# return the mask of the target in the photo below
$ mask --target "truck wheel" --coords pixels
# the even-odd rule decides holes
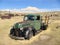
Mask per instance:
[[[13,27],[10,31],[10,35],[13,35],[15,29]]]
[[[41,26],[42,31],[43,30],[46,30],[47,29],[47,25],[45,25]]]
[[[10,35],[15,36],[16,36],[16,32],[14,28],[13,27],[10,31]]]
[[[33,31],[33,36],[35,36],[37,32],[37,31],[34,27],[32,31]]]
[[[29,30],[28,29],[25,33],[25,37],[24,38],[29,40],[33,35],[33,32]]]
[[[45,25],[43,22],[43,25],[41,27],[42,30],[46,30],[48,26],[49,25]]]
[[[9,35],[10,38],[15,39],[13,38],[15,29],[13,28],[11,28]]]

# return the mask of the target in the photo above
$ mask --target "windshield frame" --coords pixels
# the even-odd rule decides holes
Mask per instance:
[[[24,16],[24,21],[26,21],[31,20],[31,21],[35,20],[35,16],[31,15],[26,15],[28,16]],[[25,18],[26,17],[29,19],[25,20]],[[32,18],[31,19],[31,17],[32,17]]]

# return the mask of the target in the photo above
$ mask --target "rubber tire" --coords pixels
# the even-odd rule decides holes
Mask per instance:
[[[15,36],[16,36],[16,32],[14,28],[13,27],[10,31],[10,35]]]
[[[27,40],[28,40],[33,36],[33,32],[29,30],[28,29],[25,33],[25,37],[23,37]]]
[[[42,31],[43,30],[46,30],[47,29],[47,25],[45,25],[41,26]]]
[[[15,29],[13,27],[10,31],[10,35],[15,35],[13,34]]]

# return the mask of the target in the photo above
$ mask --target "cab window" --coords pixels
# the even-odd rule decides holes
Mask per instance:
[[[28,20],[34,20],[34,16],[28,16]]]
[[[36,20],[40,20],[40,15],[39,17],[38,15]]]
[[[26,20],[34,20],[34,16],[27,16],[23,19]]]

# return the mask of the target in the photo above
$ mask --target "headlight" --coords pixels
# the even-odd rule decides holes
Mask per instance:
[[[20,28],[20,30],[23,30],[23,28]]]

